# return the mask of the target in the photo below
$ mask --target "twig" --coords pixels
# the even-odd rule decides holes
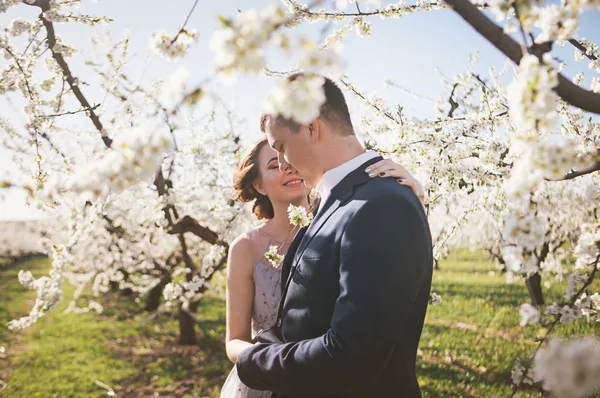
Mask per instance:
[[[396,123],[402,126],[402,122],[400,122],[393,117],[390,113],[381,109],[376,105],[372,103],[360,92],[349,83],[342,79],[339,80],[343,83],[346,88],[350,90],[356,95],[364,100],[371,106],[381,113],[389,119]]]
[[[591,54],[587,54],[587,50],[588,50],[585,46],[575,39],[569,39],[568,42],[582,52],[584,56],[591,60],[595,60],[599,59],[595,56]]]
[[[454,102],[453,96],[457,87],[459,86],[459,83],[455,83],[453,87],[448,101],[450,102],[451,108],[447,116],[450,118],[452,118],[455,111],[459,106],[459,105],[455,100]]]
[[[200,0],[195,0],[195,1],[184,22],[182,26],[179,31],[172,40],[171,43],[171,44],[175,43],[175,42],[180,34],[185,31],[185,27],[194,11],[199,1]]]
[[[573,179],[578,177],[581,176],[592,173],[600,170],[600,162],[596,162],[596,163],[589,167],[581,170],[575,171],[573,171],[567,174],[563,177],[558,179],[552,179],[546,178],[547,181],[563,181]]]
[[[92,107],[93,108],[86,109],[82,109],[75,111],[68,111],[61,113],[56,114],[46,115],[47,118],[56,117],[67,115],[79,114],[77,113],[92,111],[96,109],[101,105],[99,104],[97,104]]]

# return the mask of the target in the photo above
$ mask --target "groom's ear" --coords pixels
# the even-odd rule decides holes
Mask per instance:
[[[308,126],[309,132],[309,136],[311,143],[316,143],[321,137],[322,132],[319,120],[318,118],[312,121]]]

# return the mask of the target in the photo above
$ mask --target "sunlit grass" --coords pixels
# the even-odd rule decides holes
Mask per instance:
[[[196,347],[177,346],[178,326],[175,317],[169,313],[149,314],[142,312],[143,303],[115,291],[97,299],[106,306],[103,314],[62,314],[73,289],[67,286],[64,300],[57,309],[28,330],[16,334],[0,329],[0,345],[5,344],[9,359],[0,360],[0,378],[8,382],[7,397],[56,397],[74,396],[97,397],[107,396],[107,391],[94,382],[98,380],[113,388],[119,396],[143,396],[218,397],[219,389],[231,367],[226,357],[223,344],[225,309],[223,298],[217,295],[205,296],[200,307],[198,335],[200,342]],[[442,305],[429,308],[421,341],[418,362],[419,381],[425,397],[511,397],[510,374],[516,357],[529,357],[535,347],[535,336],[541,333],[539,327],[531,326],[520,328],[518,306],[528,300],[527,290],[522,282],[507,284],[504,276],[482,254],[460,251],[439,264],[441,269],[434,274],[433,290],[443,297]],[[0,320],[4,324],[14,317],[24,314],[31,306],[32,293],[19,286],[16,276],[20,268],[29,269],[38,277],[50,267],[48,259],[33,259],[0,272]],[[561,326],[556,330],[558,335],[571,336],[599,333],[597,325],[579,321],[573,325]],[[547,303],[557,299],[562,292],[562,285],[556,285],[546,292]],[[539,397],[540,393],[533,389],[520,396]]]

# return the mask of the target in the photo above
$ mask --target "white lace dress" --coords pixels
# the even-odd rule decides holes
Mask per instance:
[[[247,232],[247,236],[250,241],[260,242],[267,241],[267,244],[259,255],[259,259],[253,265],[253,271],[255,289],[253,303],[251,320],[252,338],[261,330],[272,327],[275,323],[281,296],[281,273],[280,268],[276,269],[264,258],[264,254],[272,244],[279,246],[283,243],[267,236],[260,228]],[[245,385],[239,380],[235,366],[234,366],[222,388],[220,398],[270,398],[272,393],[268,391],[260,391],[251,389]],[[286,243],[282,250],[282,254],[287,250],[289,243]]]

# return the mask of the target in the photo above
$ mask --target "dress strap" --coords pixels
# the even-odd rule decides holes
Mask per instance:
[[[261,229],[263,228],[258,228],[258,231],[265,237],[269,239],[269,245],[271,242],[282,243],[284,242],[273,238],[267,234]]]

